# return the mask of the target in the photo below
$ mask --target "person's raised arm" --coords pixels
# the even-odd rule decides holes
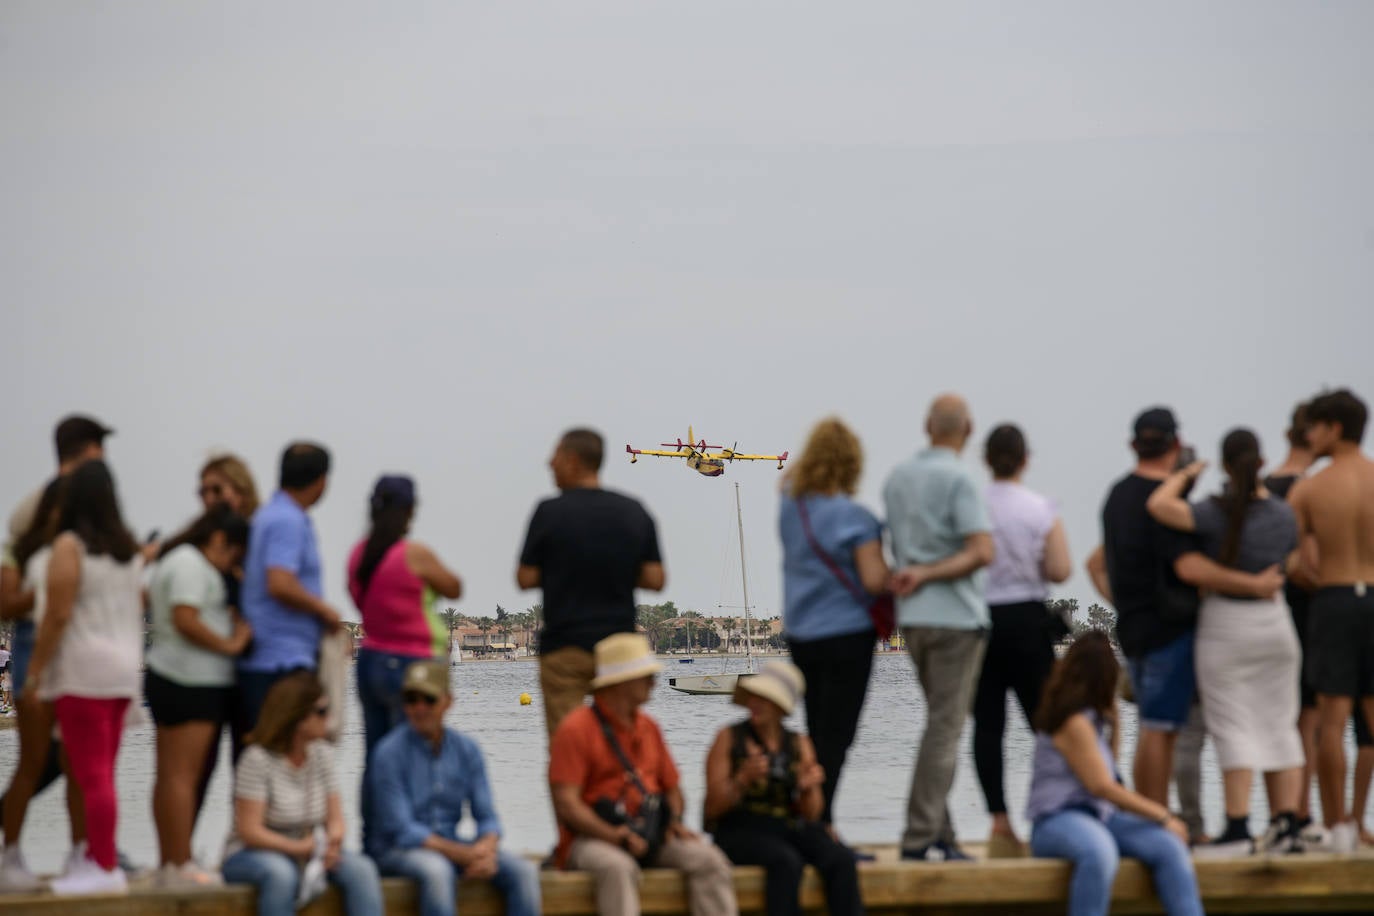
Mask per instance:
[[[1200,589],[1226,595],[1265,599],[1274,597],[1283,586],[1284,577],[1277,563],[1258,573],[1253,574],[1222,566],[1198,551],[1190,551],[1178,557],[1174,562],[1175,573],[1185,582]]]
[[[1058,584],[1066,581],[1072,573],[1072,559],[1062,519],[1056,518],[1044,540],[1041,572],[1047,581]]]
[[[1189,486],[1206,466],[1205,462],[1197,461],[1171,474],[1152,492],[1146,503],[1147,512],[1158,522],[1176,531],[1191,532],[1196,529],[1194,514],[1191,506],[1183,495]]]
[[[1076,713],[1068,718],[1052,736],[1053,743],[1085,790],[1119,808],[1165,826],[1186,843],[1187,829],[1166,807],[1126,788],[1116,781],[1098,747],[1096,732],[1090,720],[1083,713]]]
[[[412,541],[406,544],[406,561],[410,570],[439,595],[450,600],[458,599],[462,593],[462,582],[458,575],[449,570],[428,546]]]
[[[1095,589],[1108,604],[1113,604],[1113,599],[1111,585],[1107,570],[1104,548],[1100,543],[1090,555],[1085,564],[1085,569]]]

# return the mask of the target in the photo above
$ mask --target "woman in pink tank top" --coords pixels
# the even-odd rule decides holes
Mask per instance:
[[[384,475],[376,482],[370,503],[372,527],[367,537],[354,546],[348,562],[348,589],[361,614],[364,634],[355,670],[364,719],[367,754],[394,727],[405,721],[401,695],[402,679],[408,664],[420,659],[448,660],[448,633],[433,604],[437,596],[455,600],[461,593],[461,581],[424,545],[406,538],[417,506],[414,480],[402,475]]]

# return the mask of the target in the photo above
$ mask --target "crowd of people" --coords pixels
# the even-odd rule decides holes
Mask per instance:
[[[1191,856],[1355,849],[1367,784],[1347,809],[1344,729],[1352,714],[1365,746],[1374,695],[1374,464],[1359,451],[1368,410],[1346,389],[1318,395],[1294,412],[1287,461],[1267,479],[1258,437],[1238,428],[1221,442],[1222,492],[1188,501],[1203,464],[1185,445],[1171,410],[1149,408],[1133,424],[1134,468],[1110,490],[1102,511],[1102,541],[1086,563],[1093,584],[1116,609],[1119,649],[1100,631],[1081,635],[1055,660],[1070,626],[1047,605],[1051,585],[1067,580],[1074,564],[1054,501],[1022,483],[1031,452],[1017,426],[993,428],[983,449],[993,482],[981,487],[961,456],[974,435],[969,406],[955,394],[936,398],[925,421],[930,446],[892,469],[883,487],[885,523],[854,499],[864,460],[859,438],[837,418],[819,422],[784,480],[780,509],[785,624],[791,656],[737,682],[734,699],[748,715],[718,732],[705,762],[704,838],[684,825],[678,765],[646,705],[661,667],[635,623],[635,589],[662,590],[666,577],[653,517],[636,499],[601,487],[602,437],[576,428],[559,438],[549,465],[559,494],[536,505],[518,558],[516,584],[544,593],[539,673],[549,745],[548,782],[560,839],[545,865],[591,872],[601,914],[637,914],[641,867],[681,869],[693,914],[737,913],[730,863],[763,866],[769,914],[798,914],[802,868],[818,870],[832,914],[863,913],[857,866],[868,856],[843,843],[836,826],[837,789],[865,700],[877,632],[895,624],[914,665],[927,711],[912,774],[900,857],[915,862],[966,862],[948,806],[965,719],[973,715],[975,767],[992,822],[988,856],[1032,855],[1072,860],[1071,914],[1105,913],[1120,855],[1146,862],[1167,913],[1201,913]],[[155,817],[163,887],[196,888],[225,881],[255,884],[260,914],[285,914],[335,884],[350,915],[381,913],[381,874],[414,880],[424,916],[454,912],[458,876],[491,880],[514,915],[540,912],[538,866],[507,849],[478,742],[444,723],[452,699],[447,637],[433,600],[460,597],[464,583],[431,548],[408,537],[418,504],[416,482],[402,474],[379,477],[370,498],[370,529],[349,553],[344,572],[364,630],[354,673],[365,729],[360,851],[344,848],[345,818],[330,738],[346,695],[336,662],[342,615],[323,598],[324,566],[309,512],[326,494],[331,456],[320,444],[295,442],[282,452],[277,490],[264,503],[244,462],[230,455],[210,460],[199,473],[203,514],[172,538],[139,542],[125,524],[105,451],[108,427],[77,415],[56,426],[57,474],[12,513],[0,577],[0,616],[15,623],[7,667],[18,709],[19,758],[3,806],[0,891],[39,890],[19,848],[29,799],[65,773],[72,854],[50,889],[62,895],[126,890],[116,835],[115,763],[123,730],[148,710],[156,729]],[[233,827],[217,872],[192,858],[191,838],[227,728],[234,762]],[[1002,755],[1010,692],[1036,733],[1024,845],[1007,814]],[[1188,731],[1211,736],[1222,773],[1226,826],[1214,839],[1201,836],[1200,815],[1168,808],[1171,779],[1185,808],[1196,803],[1197,748]],[[1121,657],[1139,722],[1130,790],[1119,775]],[[1249,803],[1254,773],[1263,774],[1271,818],[1257,837],[1250,832]],[[1306,801],[1315,771],[1325,829],[1312,827]],[[806,734],[785,724],[800,705]],[[1356,784],[1371,770],[1361,750]],[[457,834],[466,814],[476,834]]]

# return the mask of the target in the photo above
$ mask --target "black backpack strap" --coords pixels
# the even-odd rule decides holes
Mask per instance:
[[[611,724],[597,705],[593,702],[592,709],[611,748],[635,787],[640,793],[642,797],[647,798],[650,794],[640,779],[636,769],[622,748],[615,735]]]

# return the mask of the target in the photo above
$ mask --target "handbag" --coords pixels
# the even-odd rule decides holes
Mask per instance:
[[[614,826],[626,825],[647,844],[646,852],[637,860],[642,864],[648,864],[654,860],[666,841],[669,818],[665,797],[660,793],[649,793],[639,777],[637,771],[621,747],[608,720],[594,703],[592,709],[612,750],[642,798],[638,812],[630,816],[622,799],[597,798],[591,806],[599,818]]]
[[[854,597],[859,604],[865,607],[880,640],[887,641],[896,632],[896,612],[894,595],[889,591],[884,591],[875,596],[870,595],[862,590],[820,545],[815,537],[810,524],[809,514],[803,497],[797,497],[796,502],[804,534],[812,550],[828,569]]]

